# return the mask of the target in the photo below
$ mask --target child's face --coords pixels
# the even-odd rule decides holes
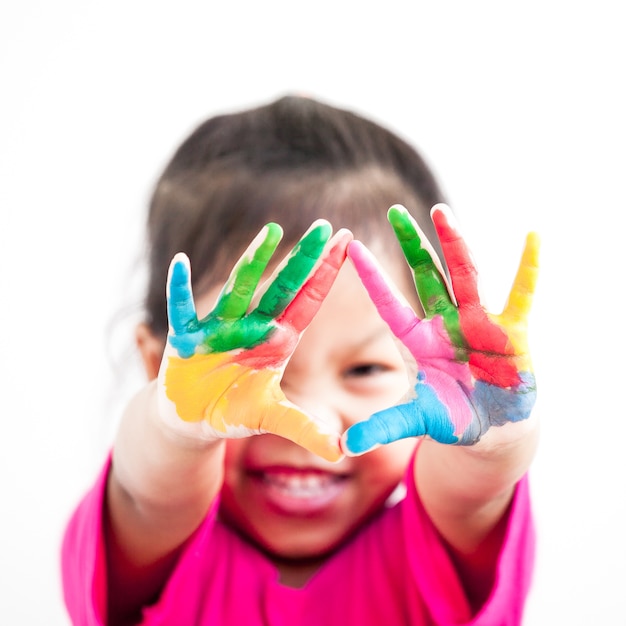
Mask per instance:
[[[383,504],[402,478],[415,445],[415,440],[405,440],[381,447],[361,457],[346,458],[337,464],[326,462],[286,439],[271,434],[227,441],[222,507],[222,516],[264,549],[281,558],[303,558],[323,555],[333,549]],[[407,391],[408,381],[405,363],[389,330],[378,314],[351,265],[347,262],[315,318],[304,334],[287,367],[282,380],[282,387],[288,399],[313,414],[330,421],[340,433],[350,425],[366,418],[373,412],[396,403]],[[207,297],[210,302],[216,294],[211,292]]]

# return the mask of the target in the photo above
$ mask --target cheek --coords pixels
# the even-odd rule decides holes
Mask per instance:
[[[409,463],[417,445],[417,441],[412,438],[406,438],[378,448],[358,458],[363,464],[363,473],[366,490],[377,493],[379,498],[386,499],[404,477]]]
[[[246,451],[249,442],[247,438],[239,439],[227,439],[225,443],[224,470],[224,484],[233,487],[240,481],[245,463]]]
[[[352,403],[352,409],[351,414],[346,416],[350,425],[368,419],[372,414],[400,403],[406,397],[410,390],[409,376],[407,370],[398,368],[395,372],[380,377],[374,382],[355,382],[348,385]]]
[[[226,441],[224,464],[224,475],[221,493],[220,513],[233,524],[237,526],[245,523],[245,508],[249,492],[250,485],[246,482],[245,463],[247,456],[247,445],[250,439],[230,439]]]

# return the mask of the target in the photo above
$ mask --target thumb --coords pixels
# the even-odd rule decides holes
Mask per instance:
[[[404,404],[391,407],[375,413],[366,420],[352,425],[342,436],[341,445],[346,455],[353,456],[360,455],[372,450],[381,445],[387,444],[400,439],[427,435],[439,442],[450,444],[455,443],[459,440],[454,434],[454,428],[448,417],[447,410],[438,402],[439,408],[431,402],[427,401],[423,397]],[[424,407],[429,408],[428,412],[424,411]]]
[[[327,425],[304,412],[298,407],[285,399],[283,402],[274,404],[264,417],[262,424],[263,431],[273,433],[288,439],[317,455],[331,462],[337,462],[344,457],[339,445],[339,434],[332,431]]]

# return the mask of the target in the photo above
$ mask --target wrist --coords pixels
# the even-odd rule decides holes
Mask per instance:
[[[185,448],[202,450],[217,446],[223,443],[223,438],[217,437],[215,432],[205,420],[189,421],[184,420],[178,415],[175,404],[166,396],[160,375],[158,380],[152,381],[146,391],[149,395],[148,401],[150,405],[148,413],[154,421],[155,428],[160,432],[165,439],[178,446]]]
[[[138,502],[170,508],[172,504],[204,499],[215,493],[221,483],[224,441],[215,439],[209,440],[199,439],[177,429],[172,429],[163,421],[158,409],[158,385],[153,381],[139,392],[131,402],[120,425],[113,451],[113,471],[123,488]]]
[[[476,444],[469,446],[458,446],[470,455],[480,457],[484,460],[514,459],[518,456],[533,458],[538,443],[539,429],[539,420],[535,414],[531,414],[529,418],[516,422],[508,422],[502,425],[492,426],[481,438]]]

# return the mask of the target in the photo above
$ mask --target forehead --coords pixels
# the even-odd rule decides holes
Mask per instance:
[[[398,241],[388,241],[378,236],[368,241],[364,242],[375,256],[387,278],[393,282],[416,310],[420,309],[413,280],[413,275],[403,256]],[[224,285],[220,283],[214,283],[204,288],[200,288],[195,296],[197,314],[199,318],[206,316],[214,307]],[[333,292],[344,291],[351,283],[360,283],[358,276],[349,259],[346,259],[333,288]],[[261,292],[265,284],[270,280],[279,263],[280,254],[274,263],[269,265],[256,290],[257,293]]]
[[[414,282],[413,273],[406,260],[403,254],[399,242],[394,238],[374,236],[368,240],[363,240],[363,242],[369,249],[373,253],[381,267],[388,277],[400,290],[412,305],[418,304],[417,296]]]

